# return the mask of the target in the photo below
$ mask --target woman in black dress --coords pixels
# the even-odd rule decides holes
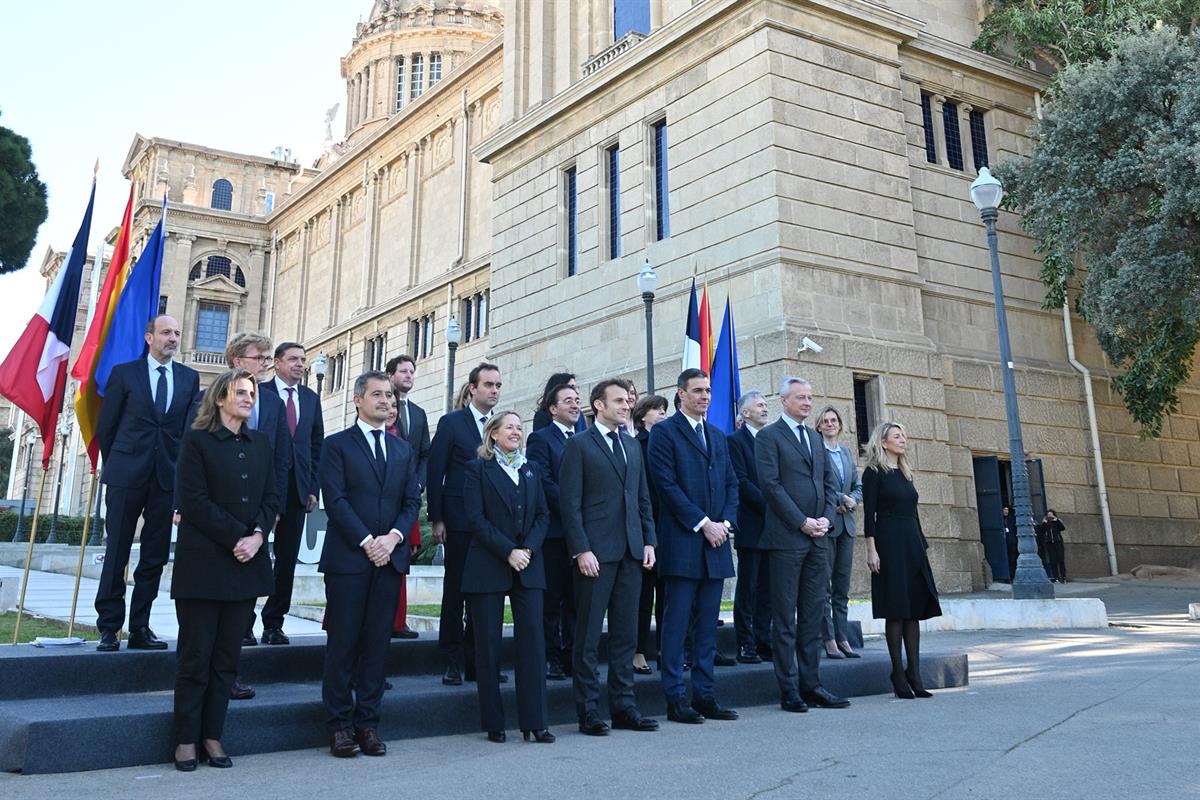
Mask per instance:
[[[503,704],[498,681],[505,594],[510,598],[514,624],[518,721],[526,741],[553,743],[556,737],[546,729],[547,708],[543,619],[545,580],[542,552],[549,516],[537,464],[527,462],[520,448],[523,438],[521,419],[514,411],[495,413],[485,424],[477,459],[466,465],[463,493],[471,535],[463,570],[462,591],[468,595],[474,625],[475,665],[482,728],[491,742],[501,743],[506,740]]]
[[[177,672],[174,697],[175,767],[181,771],[194,771],[200,759],[215,767],[233,766],[220,742],[246,624],[257,597],[271,594],[273,587],[271,563],[263,543],[267,532],[274,526],[279,505],[273,477],[273,444],[267,436],[248,427],[258,386],[248,370],[234,369],[219,376],[205,392],[193,426],[183,436],[176,473],[180,518],[171,591],[178,619]]]
[[[941,615],[936,586],[926,552],[928,546],[918,518],[918,493],[912,482],[912,471],[906,459],[907,442],[904,428],[895,422],[883,422],[874,430],[867,447],[867,467],[862,476],[867,563],[871,573],[873,618],[885,618],[886,640],[892,664],[891,678],[896,696],[902,698],[931,697],[921,681],[919,653],[919,621]],[[907,653],[907,669],[902,666],[901,643]]]

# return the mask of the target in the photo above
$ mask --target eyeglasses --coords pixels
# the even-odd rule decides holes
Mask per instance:
[[[261,364],[266,364],[272,361],[272,357],[268,355],[260,355],[256,356],[244,356],[238,357],[245,360],[249,360],[256,361]]]

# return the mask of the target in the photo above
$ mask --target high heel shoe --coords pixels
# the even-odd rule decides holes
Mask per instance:
[[[556,741],[556,736],[546,729],[539,729],[537,730],[522,730],[524,740],[528,742],[531,741],[538,743],[552,743]]]
[[[198,766],[198,759],[195,757],[183,760],[175,759],[174,766],[177,771],[184,772],[195,772]]]
[[[848,659],[856,659],[861,658],[861,655],[857,652],[851,649],[849,645],[839,642],[837,645],[838,650]]]
[[[506,732],[502,730],[500,731],[488,731],[487,736],[488,740],[495,743],[504,743],[506,740]]]
[[[906,669],[905,676],[912,692],[916,698],[931,698],[933,695],[928,691],[924,689],[923,684],[920,678],[919,673],[915,675]]]
[[[209,766],[222,769],[230,768],[234,765],[229,755],[213,755],[207,751],[206,747],[201,746],[197,748],[201,760],[207,762]]]
[[[892,672],[890,676],[894,691],[896,697],[902,699],[914,699],[915,696],[907,681],[904,673]]]

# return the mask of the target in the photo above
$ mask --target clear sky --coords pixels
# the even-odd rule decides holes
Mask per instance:
[[[339,74],[339,59],[349,49],[356,22],[369,14],[372,0],[105,0],[96,3],[79,0],[0,1],[0,123],[30,140],[35,164],[49,194],[49,211],[25,269],[0,277],[0,358],[7,355],[47,288],[37,270],[48,247],[65,251],[74,238],[86,204],[95,160],[100,162],[90,253],[120,219],[130,186],[119,171],[136,132],[267,157],[275,146],[287,146],[306,167],[318,156],[324,135],[324,113],[334,103],[342,103],[333,127],[335,138],[343,132],[345,86]]]

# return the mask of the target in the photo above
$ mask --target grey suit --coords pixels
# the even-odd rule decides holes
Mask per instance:
[[[848,597],[853,561],[854,537],[856,533],[856,523],[853,510],[846,510],[839,505],[828,534],[831,548],[831,557],[829,563],[829,595],[822,614],[822,637],[824,641],[848,641]],[[843,495],[851,497],[857,505],[862,503],[862,483],[850,450],[846,446],[840,445],[836,458],[842,464],[839,498]],[[836,471],[837,461],[831,452],[830,459]]]
[[[590,578],[575,572],[576,630],[573,654],[573,675],[577,712],[581,718],[590,712],[596,712],[599,697],[598,648],[605,612],[608,616],[609,710],[614,715],[636,708],[632,664],[636,643],[637,613],[642,577],[643,547],[656,545],[649,490],[639,442],[623,432],[620,437],[626,464],[623,470],[609,443],[595,426],[567,441],[563,451],[559,479],[560,510],[564,534],[571,558],[591,550],[600,564],[598,577]]]
[[[782,695],[787,699],[819,687],[820,620],[828,591],[828,563],[830,544],[826,537],[810,537],[801,530],[807,518],[834,520],[839,497],[839,478],[824,449],[821,438],[807,426],[802,427],[808,446],[802,443],[791,420],[786,415],[760,431],[755,440],[755,452],[761,489],[767,506],[759,547],[769,551],[773,630],[772,645],[776,675]]]

